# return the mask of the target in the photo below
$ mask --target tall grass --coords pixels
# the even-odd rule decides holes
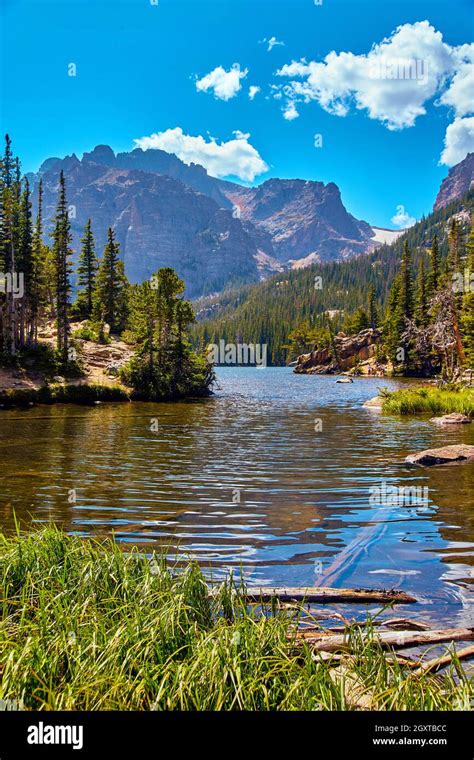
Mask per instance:
[[[215,597],[209,598],[206,581],[197,566],[191,563],[184,571],[171,572],[163,557],[146,558],[135,549],[126,555],[112,542],[105,543],[69,536],[50,526],[38,532],[10,537],[0,536],[1,621],[0,626],[0,699],[22,700],[26,709],[59,710],[340,710],[352,706],[342,685],[330,676],[332,664],[313,656],[309,645],[296,645],[291,619],[281,611],[267,617],[246,607],[225,583]],[[473,690],[458,664],[458,684],[452,672],[440,677],[426,674],[418,676],[387,660],[374,636],[363,642],[358,628],[351,633],[352,655],[345,660],[360,687],[370,693],[374,709],[450,710],[468,707]]]
[[[417,387],[419,388],[402,389],[391,392],[384,390],[381,394],[383,399],[382,404],[382,411],[387,413],[405,415],[427,413],[442,415],[457,412],[474,418],[474,390],[470,388],[454,389],[445,390],[433,387]]]

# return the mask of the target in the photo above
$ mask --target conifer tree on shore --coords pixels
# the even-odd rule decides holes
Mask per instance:
[[[45,280],[44,261],[45,255],[44,246],[42,241],[43,229],[43,221],[42,217],[43,203],[43,182],[40,178],[38,189],[38,205],[35,225],[32,240],[32,264],[30,294],[30,314],[31,318],[29,334],[29,343],[37,346],[38,338],[38,322],[41,307],[45,304]]]
[[[70,247],[71,239],[70,223],[66,196],[65,173],[61,171],[59,181],[59,193],[55,219],[55,227],[52,235],[53,239],[53,250],[56,279],[56,290],[55,295],[56,305],[57,347],[62,362],[66,365],[69,360],[70,318],[69,313],[71,286],[70,280],[71,266],[70,259],[72,252]]]
[[[109,324],[111,332],[119,332],[124,329],[126,323],[127,309],[127,292],[128,282],[125,276],[123,263],[119,257],[119,245],[116,241],[113,229],[109,227],[107,241],[97,274],[95,282],[93,313],[96,320]]]
[[[463,298],[461,321],[462,334],[465,352],[465,358],[467,366],[471,369],[474,369],[474,215],[471,216],[471,226],[466,245],[467,260],[466,261],[466,270],[464,279],[465,283],[465,292]]]
[[[77,298],[77,303],[79,311],[82,317],[88,319],[92,318],[93,308],[93,300],[97,274],[99,264],[98,259],[95,253],[95,243],[91,224],[91,219],[88,219],[81,242],[82,246],[77,270],[79,290]]]

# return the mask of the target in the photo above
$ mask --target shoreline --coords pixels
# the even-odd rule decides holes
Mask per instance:
[[[195,562],[178,569],[162,554],[145,555],[136,548],[127,553],[113,541],[71,536],[52,526],[10,536],[0,535],[0,570],[5,580],[4,616],[0,625],[1,698],[20,701],[24,710],[224,710],[447,710],[469,709],[474,683],[460,662],[474,653],[461,642],[473,640],[473,628],[428,631],[421,624],[405,631],[407,624],[396,609],[392,626],[381,626],[376,616],[361,624],[353,622],[329,628],[316,609],[306,610],[302,603],[286,606],[277,600],[253,602],[245,588],[228,578],[212,590]],[[435,640],[446,643],[445,659],[435,658],[432,648]]]
[[[36,406],[49,406],[61,404],[91,405],[105,403],[129,402],[136,401],[155,403],[177,401],[193,398],[207,398],[213,395],[212,391],[202,395],[184,395],[164,396],[160,398],[148,398],[139,392],[120,384],[112,384],[90,383],[72,383],[44,385],[38,388],[8,388],[0,391],[0,411],[17,408],[30,408]]]

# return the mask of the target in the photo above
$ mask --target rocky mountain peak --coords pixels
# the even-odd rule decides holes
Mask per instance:
[[[459,199],[468,192],[474,182],[474,153],[468,153],[464,159],[450,169],[447,177],[443,180],[434,205],[434,211],[442,208],[452,202]]]
[[[115,166],[115,154],[111,147],[107,145],[98,145],[90,152],[84,153],[82,161],[88,161],[109,166]]]

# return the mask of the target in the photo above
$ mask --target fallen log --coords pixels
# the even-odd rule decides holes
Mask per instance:
[[[432,670],[439,670],[440,668],[450,664],[455,656],[458,660],[474,658],[474,645],[472,645],[459,650],[430,660],[422,664],[414,672],[415,675],[421,675]]]
[[[379,623],[375,622],[377,624],[383,627],[389,628],[393,630],[430,630],[430,625],[422,621],[418,621],[402,618],[394,618],[392,619],[383,620]]]
[[[393,590],[365,589],[342,589],[323,587],[294,588],[290,587],[279,588],[263,587],[248,587],[241,595],[246,602],[267,603],[274,600],[282,602],[327,603],[415,603],[417,599],[404,592]]]
[[[374,619],[371,624],[377,629],[383,627],[398,631],[422,631],[430,629],[430,625],[424,622],[411,620],[403,618],[397,618],[395,619],[381,620]],[[321,624],[312,625],[308,623],[305,628],[300,624],[296,631],[304,631],[306,635],[314,632],[316,636],[320,633],[332,634],[347,633],[348,628],[360,628],[361,624],[355,620],[349,621],[345,620],[345,626],[334,626],[328,629],[324,630]],[[336,618],[336,615],[331,615],[330,618]]]
[[[380,632],[375,636],[368,637],[366,633],[361,635],[363,641],[373,640],[385,648],[401,649],[423,645],[449,642],[474,640],[474,627],[466,628],[423,631],[399,631],[395,632],[387,631]],[[296,640],[305,641],[318,651],[332,652],[341,651],[349,651],[351,643],[349,635],[316,634],[312,632],[301,631],[296,634]]]

